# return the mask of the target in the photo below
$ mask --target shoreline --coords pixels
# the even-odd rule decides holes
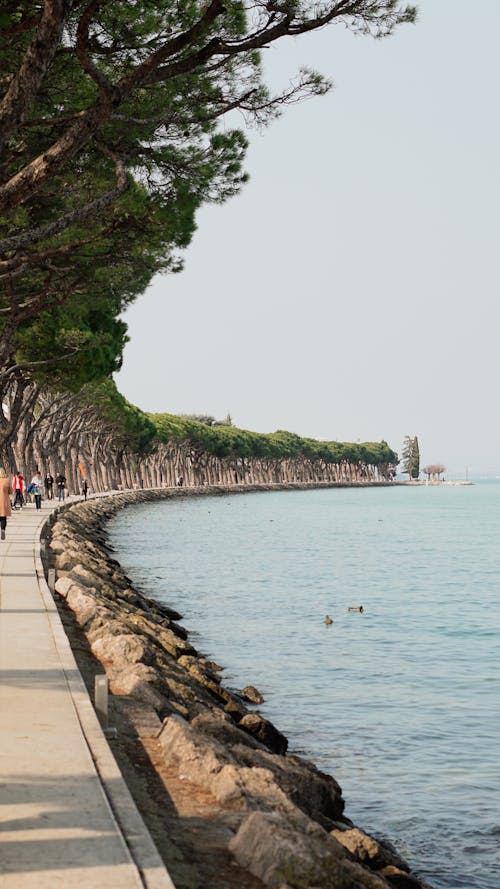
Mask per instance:
[[[137,591],[111,554],[105,525],[120,508],[175,497],[328,487],[374,487],[374,483],[336,484],[305,484],[164,489],[119,492],[63,506],[51,524],[48,565],[56,568],[59,608],[89,687],[94,673],[106,669],[112,693],[110,709],[119,729],[117,742],[111,744],[137,803],[177,887],[249,889],[267,885],[335,887],[365,886],[369,889],[425,889],[425,884],[411,874],[409,866],[389,845],[368,836],[345,817],[341,790],[335,779],[300,757],[287,754],[287,740],[278,729],[260,715],[244,692],[228,691],[220,681],[220,667],[197,652],[188,640],[188,632],[177,623],[182,616]],[[130,766],[133,760],[143,760],[143,774],[138,776]],[[187,837],[186,823],[195,821],[196,830]],[[144,781],[155,790],[144,797]],[[165,792],[171,804],[166,814]]]

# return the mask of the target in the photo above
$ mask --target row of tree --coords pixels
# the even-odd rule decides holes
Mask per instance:
[[[233,426],[212,426],[184,417],[169,415],[148,415],[127,403],[110,380],[101,385],[91,384],[77,394],[67,393],[56,395],[39,390],[33,392],[30,410],[25,415],[10,457],[10,468],[19,468],[29,475],[36,466],[55,475],[61,471],[66,475],[73,490],[77,490],[83,473],[95,491],[126,487],[175,485],[180,475],[186,484],[305,483],[340,483],[390,481],[396,473],[397,455],[386,443],[356,443],[322,442],[281,431],[266,435],[239,429]]]
[[[284,105],[306,96],[324,93],[329,84],[315,72],[304,69],[282,94],[270,94],[261,77],[260,51],[285,37],[295,37],[332,24],[379,36],[390,34],[397,25],[414,20],[415,7],[399,0],[258,0],[250,5],[237,0],[179,0],[174,4],[159,0],[39,0],[7,0],[0,5],[0,446],[4,458],[36,401],[35,389],[77,392],[87,384],[102,381],[120,366],[127,331],[120,314],[144,289],[155,273],[180,269],[181,256],[195,229],[195,213],[203,202],[219,202],[238,192],[246,178],[243,167],[247,138],[223,119],[237,109],[247,120],[262,124],[276,115]]]

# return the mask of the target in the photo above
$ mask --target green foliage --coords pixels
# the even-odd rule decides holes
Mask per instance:
[[[98,385],[89,385],[82,391],[82,404],[92,405],[95,409],[99,424],[111,435],[114,447],[128,451],[139,456],[146,456],[153,448],[157,433],[156,426],[147,415],[138,408],[132,405],[118,392],[114,381],[110,379]]]
[[[156,273],[181,269],[181,253],[189,244],[195,228],[195,215],[202,203],[223,201],[238,193],[247,178],[244,169],[247,138],[223,120],[237,108],[246,119],[264,125],[288,103],[313,95],[322,95],[330,86],[322,76],[305,68],[282,94],[271,95],[262,80],[260,51],[278,39],[305,34],[332,22],[376,36],[389,35],[397,25],[415,20],[415,8],[403,0],[330,0],[318,5],[306,0],[287,0],[248,7],[240,0],[211,0],[207,2],[154,0],[45,4],[21,0],[1,5],[0,62],[0,391],[14,378],[76,391],[87,383],[95,384],[119,367],[126,333],[120,314],[142,292]],[[372,460],[373,446],[319,443],[282,432],[261,436],[233,428],[230,417],[217,429],[185,420],[184,433],[193,445],[224,456],[235,454],[279,459],[283,454],[305,456],[312,460]],[[132,410],[107,392],[108,409],[126,415]],[[22,414],[19,405],[12,408],[8,426],[12,430]],[[173,419],[159,424],[165,435],[181,421]]]
[[[397,463],[397,455],[385,442],[373,443],[353,443],[325,442],[300,437],[296,434],[280,430],[270,434],[258,433],[227,426],[221,427],[207,426],[187,418],[168,414],[148,414],[156,428],[158,439],[165,443],[173,439],[186,440],[197,451],[205,451],[218,457],[239,458],[245,457],[265,460],[300,459],[308,459],[315,463],[322,461],[329,464],[340,464],[343,460],[354,464],[363,463],[378,466],[383,466]]]
[[[420,472],[420,460],[418,439],[417,436],[411,437],[406,435],[404,440],[402,452],[402,461],[401,459],[403,473],[408,474],[410,479],[418,479]]]
[[[413,440],[412,456],[411,467],[411,477],[414,479],[418,479],[420,474],[420,462],[419,445],[417,436],[415,436]]]

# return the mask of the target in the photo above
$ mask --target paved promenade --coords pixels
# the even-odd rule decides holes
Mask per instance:
[[[31,504],[8,520],[6,540],[0,542],[0,886],[4,889],[155,889],[175,889],[123,780],[97,720],[42,573],[39,551],[39,532],[54,502],[43,501],[41,514]]]

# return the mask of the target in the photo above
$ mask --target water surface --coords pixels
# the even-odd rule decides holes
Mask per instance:
[[[340,489],[202,497],[151,503],[122,511],[111,523],[112,542],[123,566],[142,589],[180,611],[196,648],[225,666],[225,684],[238,689],[251,682],[265,695],[266,703],[258,709],[289,737],[291,752],[301,753],[335,776],[344,790],[347,816],[370,832],[389,837],[421,876],[437,889],[499,889],[500,767],[497,751],[500,731],[500,484],[486,483],[468,487]],[[363,605],[364,613],[350,613],[347,607]],[[323,621],[327,611],[335,623],[327,628]]]

